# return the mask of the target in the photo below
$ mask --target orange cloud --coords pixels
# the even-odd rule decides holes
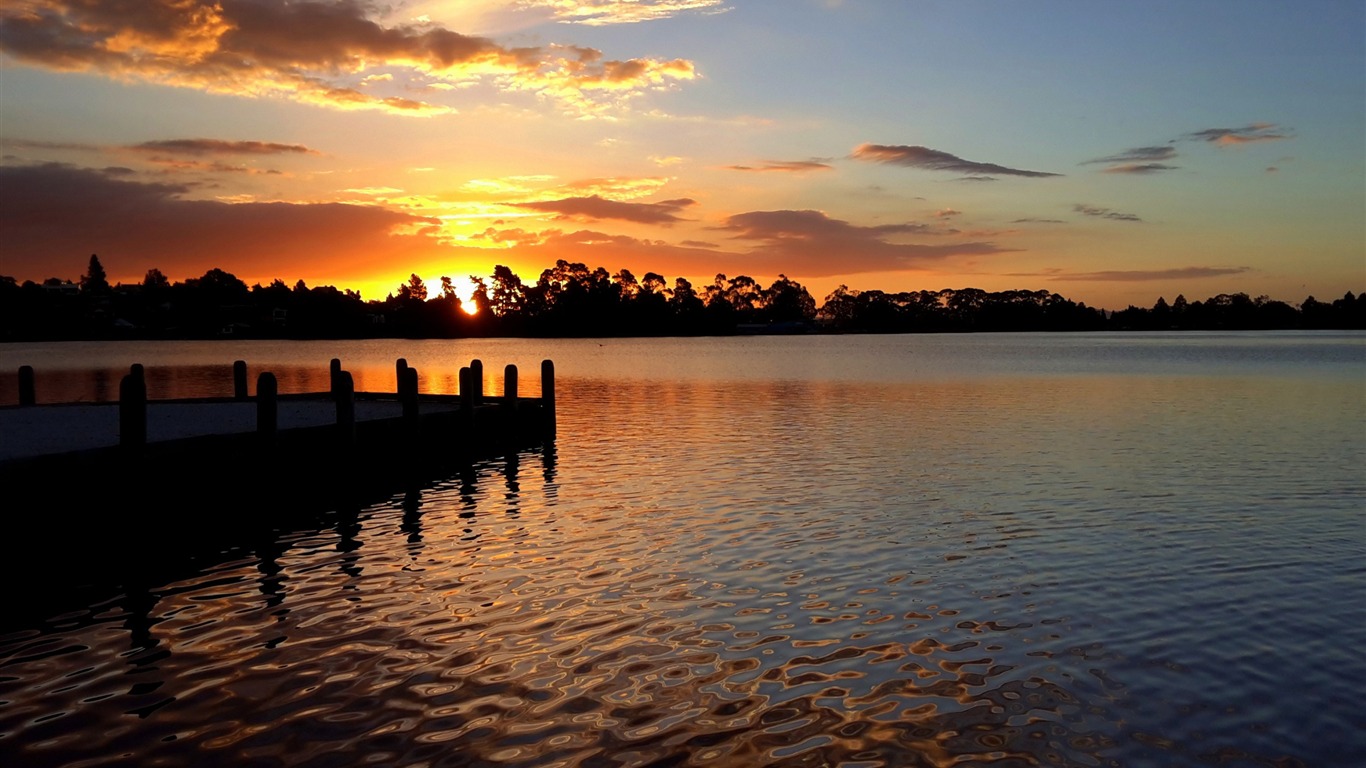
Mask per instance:
[[[567,46],[509,48],[482,37],[464,35],[430,24],[385,27],[370,18],[371,4],[355,0],[328,2],[262,3],[243,0],[145,0],[133,4],[124,0],[33,0],[0,12],[0,50],[22,62],[55,70],[94,72],[114,77],[251,97],[279,97],[339,109],[379,110],[402,115],[430,115],[454,111],[450,106],[410,98],[402,93],[481,80],[505,91],[537,93],[557,100],[565,106],[591,112],[614,100],[696,77],[692,63],[681,59],[606,60],[596,49]],[[386,81],[396,68],[406,73],[406,83]],[[362,85],[368,90],[383,87],[397,92],[378,96],[359,90]]]
[[[327,282],[364,278],[378,271],[429,259],[432,252],[442,247],[436,238],[438,220],[373,206],[340,204],[242,203],[187,199],[190,185],[137,182],[126,172],[98,171],[59,164],[0,167],[0,238],[5,244],[4,271],[23,280],[80,274],[92,251],[104,257],[112,280],[136,281],[152,266],[175,278],[196,276],[213,267],[225,268],[250,282],[281,276]]]

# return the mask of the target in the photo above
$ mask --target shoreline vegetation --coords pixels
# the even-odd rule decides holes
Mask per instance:
[[[432,291],[416,273],[383,300],[363,300],[357,291],[281,281],[249,286],[232,274],[214,267],[202,276],[173,283],[157,269],[150,269],[141,283],[110,285],[97,255],[92,255],[86,273],[76,281],[54,277],[38,283],[0,275],[0,341],[138,339],[287,338],[637,337],[730,335],[753,333],[880,333],[1037,331],[1366,329],[1366,297],[1350,293],[1329,302],[1309,297],[1297,305],[1241,293],[1216,295],[1200,301],[1158,298],[1154,305],[1106,312],[1046,291],[1015,290],[992,292],[971,288],[896,292],[836,288],[819,306],[804,286],[782,275],[766,288],[749,276],[717,275],[713,283],[699,287],[680,277],[670,285],[664,276],[650,271],[639,279],[626,269],[615,272],[560,260],[529,284],[504,265],[496,265],[491,277],[469,276],[475,287],[469,312],[447,277]]]

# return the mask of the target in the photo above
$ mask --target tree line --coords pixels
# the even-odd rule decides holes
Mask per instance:
[[[1334,328],[1366,328],[1366,300],[1350,293],[1329,303],[1309,297],[1297,307],[1265,297],[1223,293],[1202,301],[1159,299],[1153,307],[1106,312],[1046,291],[1017,290],[989,292],[973,288],[888,293],[837,288],[819,306],[804,286],[782,275],[766,287],[751,277],[718,275],[706,286],[648,271],[639,279],[626,268],[614,272],[560,259],[529,283],[501,264],[488,276],[470,276],[474,289],[468,310],[448,276],[431,289],[416,273],[383,300],[364,300],[357,291],[279,280],[250,286],[229,272],[214,267],[199,277],[173,283],[158,269],[149,269],[141,283],[111,285],[98,256],[92,254],[86,272],[75,281],[53,277],[38,283],[0,275],[0,341],[135,338],[320,338],[534,336],[646,336],[792,332],[911,332]]]

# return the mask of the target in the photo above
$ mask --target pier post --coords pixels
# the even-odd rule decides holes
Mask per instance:
[[[554,362],[546,358],[541,365],[542,408],[546,415],[548,436],[553,440],[556,435],[556,415]]]
[[[518,370],[515,364],[509,364],[505,366],[504,381],[504,404],[506,408],[515,411],[518,409]]]
[[[401,357],[394,361],[394,371],[395,391],[398,392],[400,398],[403,397],[403,372],[408,370],[408,358]]]
[[[417,369],[405,366],[398,371],[398,393],[402,408],[402,415],[407,434],[411,437],[417,434],[419,422],[418,373]]]
[[[329,392],[335,400],[338,396],[339,376],[342,371],[341,362],[338,358],[331,358],[329,366]]]
[[[470,364],[474,394],[474,401],[477,406],[483,404],[484,388],[483,362],[479,359],[473,359]]]
[[[241,359],[233,362],[234,399],[239,401],[248,399],[247,374],[247,363]]]
[[[119,439],[121,446],[131,447],[145,445],[147,441],[147,396],[146,385],[141,365],[135,365],[130,373],[123,377],[120,384],[119,417],[120,430]]]
[[[348,448],[354,447],[356,439],[354,387],[354,379],[349,371],[339,370],[335,376],[334,393],[336,404],[336,415],[337,429],[341,444]]]
[[[257,422],[257,431],[261,436],[272,438],[278,433],[278,383],[274,374],[270,372],[262,372],[258,377],[256,388]]]
[[[467,365],[459,370],[460,398],[460,405],[461,423],[465,427],[467,440],[474,423],[474,416],[475,402],[473,378],[473,370]]]
[[[24,365],[19,368],[18,373],[19,401],[19,406],[32,406],[36,404],[36,394],[34,370],[32,366]]]

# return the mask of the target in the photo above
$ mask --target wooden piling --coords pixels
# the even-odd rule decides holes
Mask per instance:
[[[483,364],[480,359],[473,359],[470,364],[474,394],[474,403],[477,405],[482,405],[484,396],[484,385]]]
[[[233,364],[234,399],[239,401],[248,400],[247,365],[245,361],[237,360]]]
[[[467,410],[472,411],[475,404],[473,377],[472,367],[466,366],[460,369],[459,374],[459,390],[460,406],[462,410]]]
[[[121,446],[136,447],[145,445],[147,441],[147,391],[141,365],[135,365],[128,375],[124,376],[120,382],[119,419],[120,428],[119,441]]]
[[[354,447],[356,440],[354,385],[353,377],[349,371],[338,370],[334,380],[334,394],[336,405],[336,422],[340,443],[348,449]]]
[[[258,377],[256,388],[257,422],[257,433],[264,437],[272,438],[278,433],[278,383],[274,374],[270,372],[262,372]]]
[[[514,411],[518,410],[518,368],[513,364],[509,364],[505,366],[504,381],[504,391],[503,404],[509,409]]]
[[[25,365],[20,367],[18,371],[19,405],[24,407],[36,405],[36,393],[34,369],[31,366]]]
[[[342,371],[341,362],[338,358],[331,358],[329,365],[329,391],[335,400],[338,396],[339,376]]]
[[[396,392],[402,396],[404,382],[404,371],[410,368],[405,358],[397,358],[395,366],[396,370]]]
[[[547,421],[548,438],[555,439],[556,433],[555,375],[553,361],[547,359],[542,362],[541,369],[542,405]]]
[[[405,430],[411,437],[417,433],[419,424],[419,402],[418,373],[417,369],[406,366],[399,371],[399,384],[398,393],[402,408],[402,415],[405,425]]]

